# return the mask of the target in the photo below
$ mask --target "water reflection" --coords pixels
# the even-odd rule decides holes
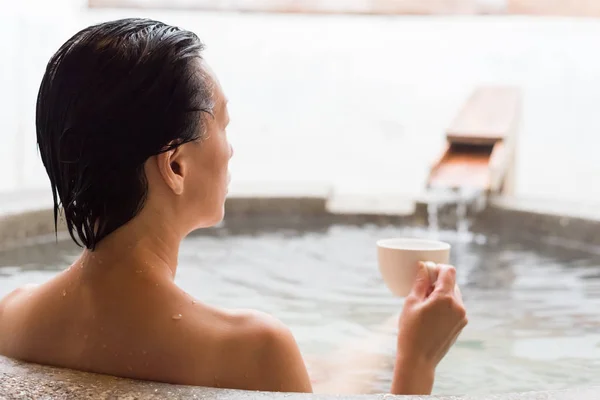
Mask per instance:
[[[452,244],[452,261],[456,266],[469,314],[470,324],[438,370],[435,393],[483,393],[558,388],[592,384],[600,373],[600,304],[600,255],[576,247],[488,236],[476,243],[466,242],[454,232],[440,231],[436,235]],[[249,307],[275,314],[292,328],[303,351],[308,357],[335,352],[341,344],[367,336],[384,321],[401,312],[402,300],[391,296],[380,277],[377,269],[374,243],[378,238],[398,236],[426,236],[431,233],[426,229],[368,224],[361,226],[335,225],[314,230],[289,229],[283,234],[279,229],[228,231],[224,228],[189,237],[182,245],[177,281],[183,288],[202,300],[224,307]],[[40,283],[68,265],[80,251],[69,243],[50,243],[0,254],[0,296],[25,283]],[[389,389],[394,352],[394,329],[386,330],[384,346],[368,350],[382,355],[376,366],[365,369],[357,364],[354,378],[367,384],[373,392],[385,392]]]

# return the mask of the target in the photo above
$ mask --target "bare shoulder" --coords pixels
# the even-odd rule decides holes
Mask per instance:
[[[34,291],[37,285],[32,284],[28,284],[14,290],[1,299],[0,300],[0,354],[6,353],[6,343],[8,339],[13,337],[19,333],[15,331],[15,326],[18,326],[16,317],[23,314],[20,310],[19,304],[21,300],[25,298]]]
[[[245,309],[235,310],[228,312],[228,316],[231,318],[231,322],[236,325],[238,329],[246,330],[250,333],[261,333],[265,334],[270,333],[274,333],[274,331],[282,331],[289,330],[280,320],[269,314],[255,310]]]
[[[310,380],[301,354],[295,339],[289,328],[276,318],[268,314],[251,310],[242,310],[231,313],[235,325],[234,334],[231,338],[233,348],[243,347],[248,358],[252,365],[251,371],[246,370],[245,375],[251,374],[248,378],[248,389],[253,390],[299,392],[312,392]]]
[[[12,304],[17,303],[20,299],[29,294],[33,292],[39,285],[33,284],[26,284],[14,290],[1,299],[0,300],[0,321],[5,311]]]
[[[243,347],[249,351],[258,354],[253,354],[253,356],[259,356],[264,355],[266,351],[272,351],[277,346],[293,345],[297,347],[292,334],[288,327],[276,318],[268,314],[253,310],[236,310],[227,313],[227,321],[230,326],[229,331],[230,331],[229,340],[234,347]]]

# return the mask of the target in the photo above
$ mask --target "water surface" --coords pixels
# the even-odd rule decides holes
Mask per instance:
[[[344,354],[361,351],[378,356],[377,362],[366,367],[355,365],[353,379],[363,383],[368,392],[385,392],[389,390],[395,346],[394,328],[381,324],[401,311],[402,300],[391,296],[381,279],[376,264],[374,243],[377,239],[396,236],[428,237],[428,231],[421,228],[334,225],[317,229],[248,229],[238,232],[229,232],[224,228],[189,237],[182,245],[176,281],[198,299],[223,307],[256,308],[275,315],[291,327],[306,358],[313,363],[325,358],[348,367],[339,357],[338,349],[346,347]],[[453,232],[441,232],[440,237],[453,245],[452,260],[456,267],[471,322],[440,366],[434,392],[447,394],[480,393],[553,389],[593,384],[600,373],[600,256],[590,251],[562,248],[559,244],[549,245],[481,235],[471,241],[464,241]],[[78,254],[78,249],[67,243],[41,245],[0,253],[0,296],[25,283],[41,283],[68,266]],[[375,342],[368,337],[379,328],[385,333]],[[315,379],[326,379],[320,373]]]

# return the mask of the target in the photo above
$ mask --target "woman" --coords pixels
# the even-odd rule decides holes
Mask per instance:
[[[77,262],[42,286],[18,288],[0,302],[0,354],[27,361],[131,378],[183,384],[256,390],[309,392],[313,389],[297,345],[290,331],[275,318],[254,311],[217,309],[194,299],[174,284],[180,241],[193,230],[217,224],[223,218],[228,182],[228,163],[233,154],[225,132],[229,121],[226,99],[216,77],[201,57],[203,46],[195,34],[155,21],[139,19],[124,19],[88,27],[69,39],[49,61],[39,92],[36,119],[38,145],[54,194],[55,224],[60,208],[72,238],[84,248]],[[399,320],[398,350],[391,393],[430,394],[436,367],[467,322],[459,293],[455,292],[455,269],[439,265],[437,282],[432,286],[424,266],[420,266],[419,276]]]

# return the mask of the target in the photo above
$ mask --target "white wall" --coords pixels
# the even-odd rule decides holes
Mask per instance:
[[[81,16],[75,5],[80,4],[70,0],[43,2],[35,0],[14,1],[0,0],[0,35],[4,38],[0,42],[0,142],[0,192],[46,187],[47,183],[44,171],[36,149],[35,132],[35,105],[37,92],[47,61],[60,44],[71,34]]]
[[[317,180],[364,187],[376,181],[413,195],[421,190],[429,161],[438,153],[445,128],[471,90],[481,83],[502,83],[522,85],[525,93],[523,130],[519,145],[516,194],[522,197],[600,202],[600,186],[594,183],[600,172],[600,164],[595,160],[600,138],[600,21],[501,17],[455,18],[364,18],[197,14],[181,12],[105,11],[81,12],[79,0],[68,8],[65,0],[63,12],[39,12],[5,20],[0,26],[15,41],[1,41],[0,100],[0,191],[48,186],[35,149],[34,116],[35,96],[47,59],[70,34],[89,23],[129,15],[151,16],[195,30],[208,45],[207,58],[217,72],[230,100],[232,119],[230,134],[237,151],[231,166],[237,181]]]

